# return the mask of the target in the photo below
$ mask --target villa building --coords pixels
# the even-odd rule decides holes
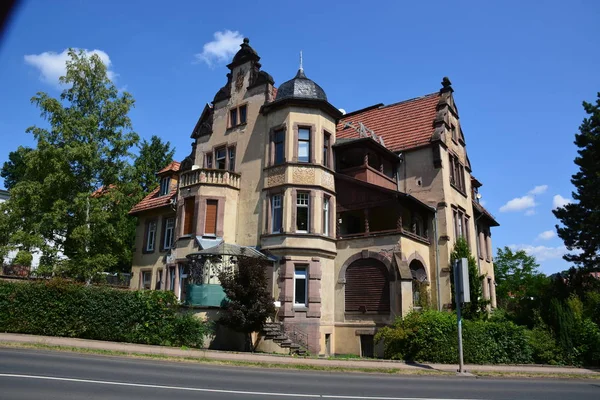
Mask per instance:
[[[261,69],[260,58],[246,39],[228,67],[227,82],[205,107],[191,132],[192,152],[180,163],[174,162],[158,173],[161,184],[130,211],[139,219],[133,263],[132,289],[173,290],[180,300],[196,306],[218,307],[223,297],[216,274],[219,268],[234,265],[237,256],[267,257],[274,266],[268,270],[273,296],[279,309],[277,317],[287,331],[302,332],[311,354],[374,354],[373,336],[377,330],[428,301],[433,308],[446,309],[451,306],[449,262],[456,238],[464,236],[477,260],[485,296],[495,308],[495,290],[490,228],[499,225],[479,202],[479,181],[473,176],[450,80],[444,78],[440,91],[387,106],[380,104],[345,114],[329,103],[325,91],[299,68],[294,77],[275,88],[273,77]],[[204,264],[202,277],[193,276],[192,267],[201,259]]]

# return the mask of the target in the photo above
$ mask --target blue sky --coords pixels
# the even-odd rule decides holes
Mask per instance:
[[[600,53],[598,47],[600,3],[590,0],[529,2],[515,1],[393,1],[387,2],[345,1],[343,6],[325,1],[280,2],[248,1],[209,2],[107,1],[99,2],[67,0],[56,2],[30,0],[17,9],[0,46],[0,163],[19,145],[33,145],[32,137],[24,132],[28,126],[41,123],[38,111],[28,101],[39,90],[57,96],[60,92],[55,81],[62,68],[61,53],[69,47],[98,50],[109,64],[118,87],[132,92],[137,104],[131,115],[136,132],[146,139],[156,133],[176,146],[176,158],[180,160],[190,152],[190,134],[204,106],[225,82],[226,64],[241,37],[246,36],[262,58],[263,69],[273,75],[277,85],[293,77],[298,66],[298,52],[303,49],[305,73],[324,88],[332,105],[350,111],[377,103],[388,104],[439,90],[442,76],[451,77],[474,174],[484,185],[481,191],[485,205],[502,224],[492,232],[494,247],[512,245],[534,254],[547,274],[569,267],[560,257],[566,251],[554,233],[553,206],[571,198],[570,176],[575,172],[573,138],[584,116],[581,101],[593,101],[600,90]]]

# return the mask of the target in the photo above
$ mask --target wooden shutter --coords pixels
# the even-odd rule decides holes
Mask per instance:
[[[218,200],[207,200],[206,206],[205,219],[205,226],[204,233],[210,235],[216,235],[217,223],[217,210]]]
[[[184,221],[183,234],[185,235],[194,233],[193,232],[195,212],[195,200],[192,196],[185,199],[184,206]]]
[[[346,271],[345,304],[345,310],[348,312],[360,311],[381,312],[389,312],[390,308],[390,297],[389,280],[387,268],[380,262],[374,259],[364,259],[356,261],[349,266]]]

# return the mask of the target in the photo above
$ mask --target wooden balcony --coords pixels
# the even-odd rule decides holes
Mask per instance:
[[[194,170],[188,171],[181,174],[179,183],[181,188],[199,184],[223,186],[227,186],[239,190],[241,176],[237,173],[225,170],[209,169],[196,169]]]
[[[344,169],[339,171],[339,173],[346,175],[359,180],[383,187],[392,190],[397,190],[397,185],[396,180],[389,177],[372,167],[368,165],[360,165],[360,166]]]

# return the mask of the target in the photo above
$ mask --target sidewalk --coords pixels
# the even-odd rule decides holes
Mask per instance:
[[[179,348],[81,339],[4,333],[0,333],[0,348],[2,343],[23,344],[39,344],[43,345],[85,349],[103,350],[136,354],[160,355],[170,357],[180,357],[206,359],[230,362],[276,364],[341,368],[379,371],[386,369],[410,372],[420,371],[425,372],[456,372],[459,366],[450,364],[424,364],[412,363],[408,364],[400,361],[382,360],[334,359],[305,358],[255,353],[240,353],[210,350],[192,349],[183,350]],[[600,371],[582,368],[527,365],[514,366],[506,365],[466,365],[466,371],[474,373],[496,373],[500,375],[523,374],[558,375],[590,377],[592,376],[600,378]]]

